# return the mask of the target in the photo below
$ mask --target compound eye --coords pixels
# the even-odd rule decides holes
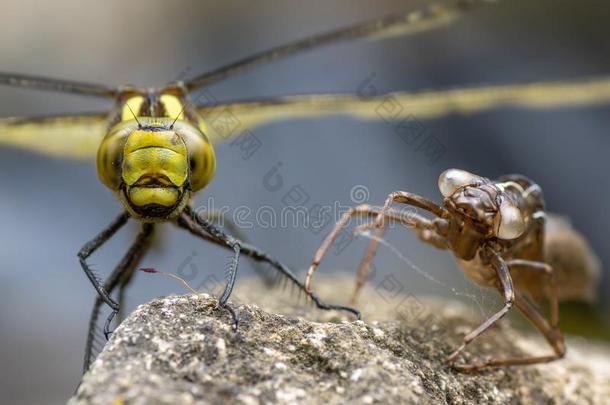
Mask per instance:
[[[459,189],[466,186],[477,184],[482,179],[478,176],[463,170],[457,169],[448,169],[439,175],[438,184],[439,190],[444,197],[449,197],[455,193]]]
[[[196,191],[206,186],[211,180],[214,174],[215,168],[215,159],[214,152],[210,144],[204,143],[191,143],[189,146],[189,161],[191,181],[191,190]]]
[[[496,227],[495,232],[497,237],[501,239],[508,240],[515,239],[521,236],[525,230],[525,221],[518,207],[508,200],[504,200],[501,204],[496,219]]]
[[[118,190],[121,182],[121,170],[123,157],[124,147],[129,136],[132,132],[138,128],[138,124],[134,121],[130,121],[116,126],[102,141],[98,150],[97,159],[97,168],[98,176],[105,185],[112,190]]]
[[[204,134],[194,127],[181,121],[177,121],[174,127],[187,145],[190,170],[190,187],[193,192],[201,189],[207,185],[212,179],[214,175],[216,163],[214,150],[212,145]]]

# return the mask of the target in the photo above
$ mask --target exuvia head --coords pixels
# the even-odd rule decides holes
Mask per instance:
[[[207,138],[198,128],[186,121],[179,121],[169,118],[134,117],[134,119],[122,122],[113,127],[103,140],[98,151],[97,162],[98,174],[103,183],[118,194],[121,201],[130,214],[139,219],[151,221],[168,219],[177,216],[189,201],[192,193],[205,187],[212,179],[215,169],[215,157],[213,148]]]
[[[448,169],[440,175],[438,181],[439,190],[445,199],[445,207],[450,211],[460,216],[464,222],[470,225],[486,237],[496,237],[500,239],[507,240],[519,238],[525,231],[525,221],[518,206],[499,188],[487,179],[459,169]]]

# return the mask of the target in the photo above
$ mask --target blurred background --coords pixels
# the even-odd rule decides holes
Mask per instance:
[[[603,336],[602,320],[610,313],[607,242],[610,225],[609,206],[610,106],[532,111],[505,108],[471,116],[450,116],[432,121],[414,121],[425,136],[441,145],[443,152],[433,156],[397,135],[394,127],[384,122],[360,122],[345,118],[304,119],[265,126],[252,131],[261,144],[249,157],[235,144],[217,147],[218,169],[214,181],[198,196],[199,205],[213,198],[215,207],[283,208],[287,192],[299,188],[305,206],[341,204],[353,205],[352,188],[363,185],[370,203],[381,203],[391,190],[407,190],[440,201],[436,180],[442,170],[456,166],[491,178],[507,173],[522,173],[537,181],[543,188],[549,210],[568,216],[600,255],[605,272],[599,291],[600,299],[587,324],[571,329]],[[0,16],[0,70],[111,84],[159,85],[180,78],[190,77],[284,42],[391,13],[417,7],[422,2],[380,0],[375,2],[342,0],[260,1],[90,2],[60,0],[47,2],[3,1]],[[46,404],[66,402],[79,381],[87,322],[95,292],[77,264],[76,251],[121,211],[119,202],[97,179],[93,161],[77,162],[41,157],[19,149],[1,148],[0,153],[0,353],[0,390],[3,404]],[[515,0],[472,13],[451,26],[410,37],[374,42],[358,41],[326,48],[266,66],[207,89],[218,101],[311,92],[355,92],[371,81],[379,92],[429,89],[561,79],[607,74],[610,63],[610,4],[596,1],[539,1]],[[492,312],[497,302],[493,294],[480,290],[464,278],[449,254],[423,245],[407,231],[393,230],[387,239],[439,283],[432,282],[409,268],[386,248],[380,249],[371,284],[393,275],[414,295],[441,295],[466,301],[475,311]],[[226,253],[168,225],[161,225],[153,248],[142,265],[175,272],[189,262],[199,270],[192,284],[202,284],[210,274],[222,279]],[[0,117],[106,110],[111,104],[85,97],[5,88],[0,88]],[[303,273],[331,224],[318,232],[303,227],[276,229],[262,226],[244,230],[249,239]],[[138,275],[129,293],[128,310],[156,296],[184,292],[180,286],[168,279]],[[102,274],[108,274],[138,229],[133,222],[90,260]],[[323,262],[320,273],[342,270],[354,274],[367,240],[356,240]],[[264,179],[275,166],[283,180],[283,187],[273,188]],[[252,274],[253,266],[244,257],[238,284]]]

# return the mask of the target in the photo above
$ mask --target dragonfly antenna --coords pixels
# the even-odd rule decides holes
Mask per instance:
[[[137,123],[139,128],[142,128],[142,126],[133,110],[132,109],[128,102],[127,101],[126,106],[127,106],[129,110],[132,114]]]
[[[172,129],[174,125],[183,113],[186,107],[186,102],[182,107],[182,108],[179,113],[176,117],[172,123],[169,128]]]

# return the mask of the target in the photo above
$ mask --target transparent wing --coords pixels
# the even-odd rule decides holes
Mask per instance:
[[[69,93],[108,98],[114,98],[118,93],[118,89],[98,84],[86,83],[60,79],[14,73],[0,72],[0,85],[3,85],[15,87]]]
[[[610,77],[601,77],[565,81],[516,84],[410,93],[400,92],[371,96],[322,94],[318,95],[298,95],[265,100],[241,101],[197,108],[208,127],[203,129],[209,133],[214,142],[221,142],[242,134],[244,130],[283,120],[340,115],[366,120],[398,121],[413,117],[419,120],[433,119],[452,114],[473,114],[500,107],[510,107],[528,109],[542,109],[610,103]]]
[[[89,159],[95,157],[100,143],[107,130],[106,113],[92,113],[90,114],[62,115],[34,118],[6,118],[0,119],[0,145],[8,145],[36,152],[41,154],[64,158],[81,159]]]
[[[423,9],[392,15],[302,39],[258,53],[212,71],[200,75],[184,83],[189,91],[220,81],[244,72],[257,66],[300,53],[336,43],[363,38],[375,40],[395,36],[406,35],[447,25],[466,12],[492,0],[460,0],[452,4],[430,5]]]

